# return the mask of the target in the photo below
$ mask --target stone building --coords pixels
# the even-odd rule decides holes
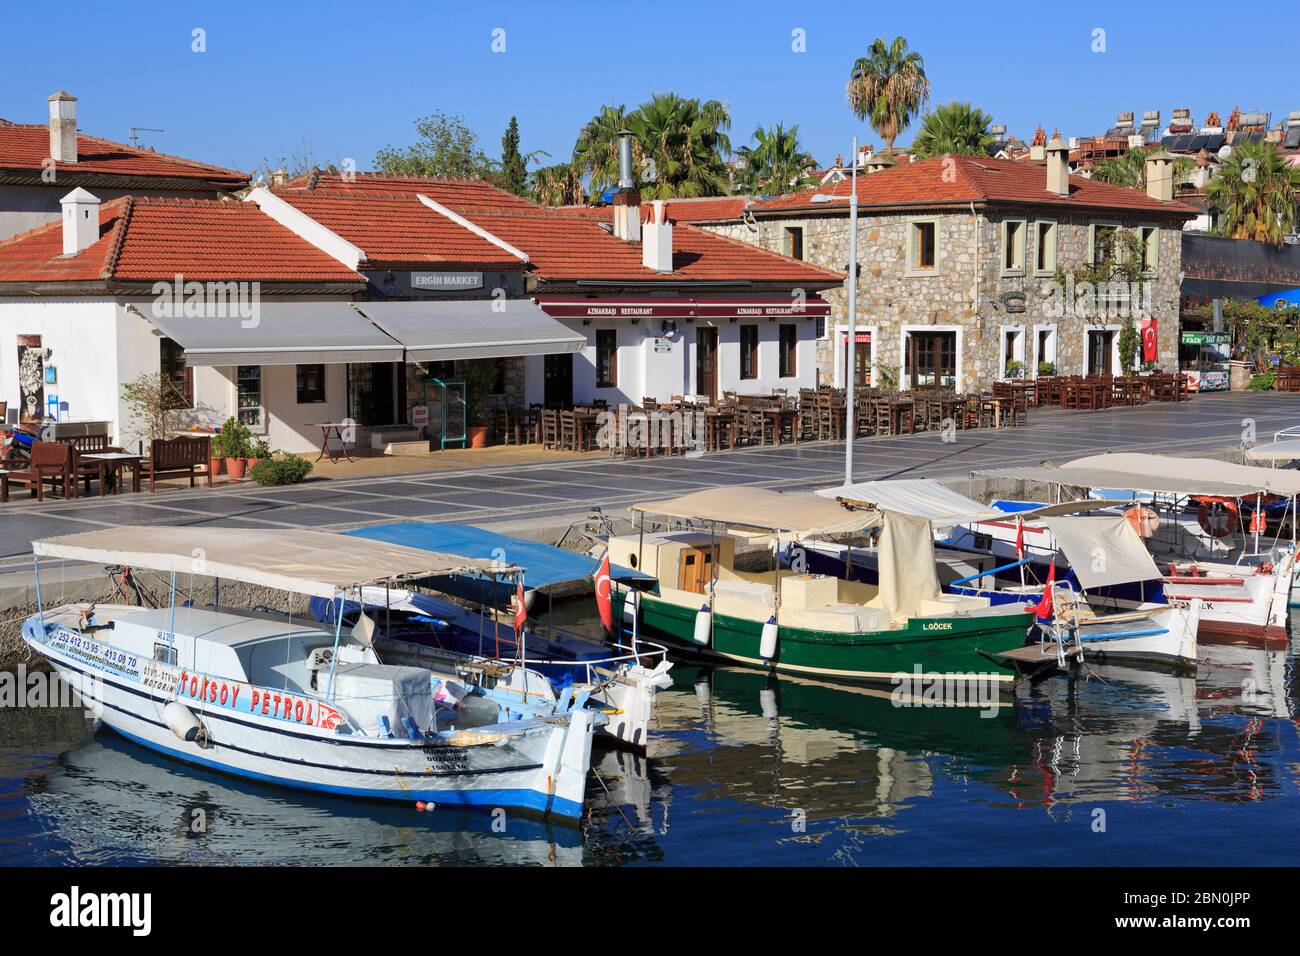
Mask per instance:
[[[1060,375],[1119,371],[1119,334],[1131,312],[1144,341],[1137,361],[1177,369],[1179,285],[1182,226],[1197,210],[1173,199],[1172,157],[1153,153],[1147,194],[1069,175],[1066,146],[1057,136],[1046,147],[1044,161],[950,156],[895,164],[885,156],[874,157],[858,175],[859,229],[856,362],[858,382],[886,383],[895,378],[903,388],[939,382],[974,391],[1005,377],[1037,374],[1040,363],[1051,363]],[[832,269],[847,271],[851,184],[847,180],[788,196],[754,201],[738,213],[697,225]],[[833,312],[818,340],[819,381],[841,385],[847,380],[847,287],[825,291]],[[1076,270],[1140,248],[1143,261],[1139,286],[1098,290],[1077,281]],[[1116,248],[1117,238],[1127,231],[1137,243]]]

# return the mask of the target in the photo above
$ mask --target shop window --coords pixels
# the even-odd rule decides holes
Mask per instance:
[[[165,407],[169,409],[189,409],[194,407],[193,370],[188,367],[183,347],[169,338],[161,338],[160,343],[160,376]]]
[[[795,377],[797,373],[797,326],[793,324],[780,324],[778,337],[779,367],[778,373],[781,378]]]
[[[249,366],[236,366],[237,411],[240,422],[254,430],[263,428],[263,403],[261,366],[251,365]]]
[[[601,329],[596,331],[596,386],[600,388],[612,388],[618,385],[617,339],[617,331],[613,329]]]
[[[758,326],[753,324],[740,326],[740,379],[756,379],[758,375],[758,350],[759,330]]]
[[[321,364],[309,364],[296,366],[297,392],[297,404],[325,403],[326,399],[325,386],[325,366]]]

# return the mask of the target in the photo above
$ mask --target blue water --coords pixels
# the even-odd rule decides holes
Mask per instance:
[[[858,866],[910,864],[1284,865],[1300,856],[1299,757],[1294,652],[1210,647],[1195,677],[1099,666],[1087,681],[1054,680],[1022,695],[992,718],[971,710],[895,708],[884,694],[771,677],[752,671],[677,665],[674,687],[659,697],[659,723],[646,756],[601,749],[588,786],[588,810],[580,825],[359,802],[254,785],[173,763],[89,725],[74,711],[0,710],[0,863],[9,864],[656,864],[767,864]]]

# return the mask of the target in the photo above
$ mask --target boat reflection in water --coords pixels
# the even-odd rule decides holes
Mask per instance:
[[[407,806],[314,795],[256,784],[168,761],[103,729],[29,784],[29,814],[48,845],[40,863],[111,864],[439,865],[496,864],[559,866],[583,863],[583,835],[577,827],[514,814],[498,818],[489,813],[438,809],[426,813]]]

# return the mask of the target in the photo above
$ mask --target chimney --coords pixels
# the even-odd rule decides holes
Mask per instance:
[[[274,188],[280,189],[287,186],[289,178],[287,170],[282,167],[276,169],[271,173],[270,180],[270,185]]]
[[[640,195],[635,186],[632,155],[632,132],[622,128],[618,133],[619,165],[620,172],[617,190],[613,197],[613,235],[628,242],[641,242]]]
[[[1146,157],[1145,164],[1146,193],[1150,198],[1164,202],[1172,202],[1174,189],[1173,172],[1174,155],[1166,150],[1161,150]]]
[[[642,266],[660,273],[671,273],[673,269],[673,261],[672,223],[668,220],[666,203],[662,200],[653,200],[648,217],[642,228]]]
[[[896,161],[891,157],[884,153],[876,153],[869,157],[861,166],[865,175],[869,175],[883,171],[896,166]]]
[[[49,156],[59,163],[74,163],[78,161],[76,108],[77,98],[64,91],[59,91],[48,97],[49,109]]]
[[[1069,148],[1061,138],[1057,129],[1050,140],[1046,145],[1045,150],[1047,162],[1046,171],[1046,188],[1048,192],[1067,198],[1069,194]]]
[[[84,189],[79,187],[62,198],[62,243],[64,256],[76,255],[99,239],[100,216],[99,212],[100,200]]]
[[[1046,135],[1040,123],[1030,143],[1030,161],[1044,161],[1046,157]]]

